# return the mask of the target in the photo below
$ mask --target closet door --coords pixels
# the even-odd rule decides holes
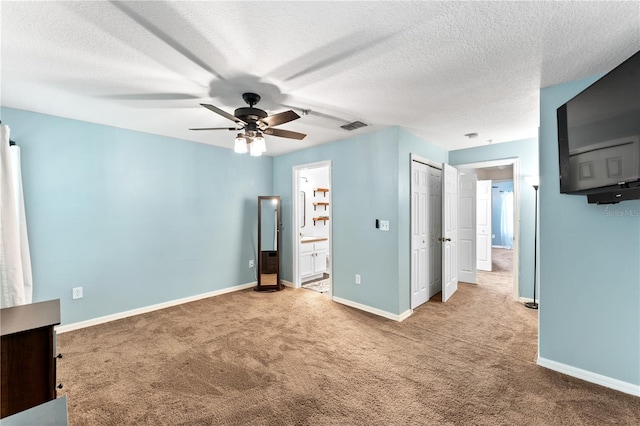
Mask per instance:
[[[442,256],[442,302],[446,302],[457,290],[458,284],[458,170],[447,164],[443,164],[443,202],[442,206],[443,234],[441,241],[443,245]]]
[[[429,206],[428,202],[429,198],[428,194],[429,190],[429,166],[416,161],[412,161],[411,172],[411,309],[414,309],[427,301],[429,297],[428,292],[428,288],[429,282],[428,278],[430,254],[429,239]]]

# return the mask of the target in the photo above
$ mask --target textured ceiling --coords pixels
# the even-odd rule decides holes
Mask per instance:
[[[640,49],[640,2],[190,2],[6,2],[0,2],[1,23],[1,105],[232,148],[234,134],[226,131],[197,132],[186,130],[191,127],[226,127],[233,123],[199,106],[200,102],[211,103],[231,113],[243,104],[241,93],[252,90],[264,98],[257,106],[273,114],[290,108],[310,110],[310,114],[279,127],[309,134],[305,140],[297,141],[267,136],[268,155],[276,155],[398,124],[447,150],[537,136],[540,88],[606,72]],[[349,133],[338,126],[359,119],[372,126]],[[463,135],[477,131],[479,137],[470,141]]]

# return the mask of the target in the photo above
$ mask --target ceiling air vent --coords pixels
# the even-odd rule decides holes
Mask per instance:
[[[368,125],[360,121],[355,121],[341,126],[340,127],[348,131],[352,131],[360,128],[368,126]]]

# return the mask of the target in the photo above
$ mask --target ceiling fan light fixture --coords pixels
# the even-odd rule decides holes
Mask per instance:
[[[247,145],[247,140],[243,134],[239,133],[236,138],[235,141],[234,148],[234,152],[237,153],[243,154],[248,152]]]
[[[264,138],[260,132],[257,132],[257,136],[254,137],[251,144],[250,145],[250,155],[253,156],[260,156],[263,154],[262,153],[266,152],[266,144]]]
[[[257,157],[262,155],[262,151],[260,150],[258,145],[254,142],[251,142],[249,145],[249,150],[250,156]]]

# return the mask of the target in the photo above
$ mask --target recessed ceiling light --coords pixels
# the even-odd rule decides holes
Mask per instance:
[[[464,135],[466,137],[470,139],[472,139],[478,137],[478,133],[472,132],[473,133],[468,133]]]

